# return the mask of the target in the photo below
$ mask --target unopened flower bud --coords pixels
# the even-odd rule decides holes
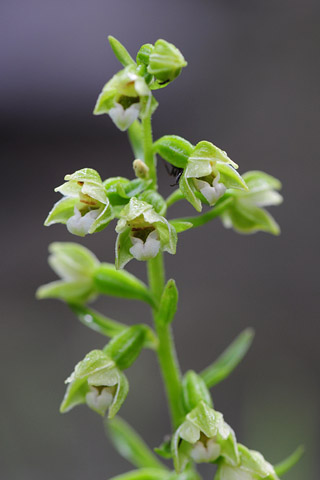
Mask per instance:
[[[180,74],[182,67],[186,67],[187,63],[179,50],[172,44],[160,38],[155,44],[149,58],[148,72],[153,75],[154,75],[158,82],[165,84],[175,79]]]
[[[135,159],[133,163],[133,167],[135,174],[137,178],[146,179],[150,178],[149,177],[149,167],[143,161],[139,159]]]

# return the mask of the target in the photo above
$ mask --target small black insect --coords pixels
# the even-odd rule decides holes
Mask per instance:
[[[175,179],[175,183],[170,185],[171,186],[175,186],[179,185],[179,182],[183,172],[183,169],[172,165],[168,166],[168,165],[165,161],[164,163],[167,173],[171,176],[177,177]]]

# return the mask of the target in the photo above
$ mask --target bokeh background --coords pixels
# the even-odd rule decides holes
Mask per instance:
[[[154,116],[155,137],[172,132],[196,142],[206,138],[226,150],[242,170],[261,169],[283,180],[284,204],[272,211],[283,229],[278,239],[267,235],[240,236],[223,228],[219,220],[180,236],[177,256],[166,256],[168,275],[176,278],[180,293],[179,309],[174,327],[182,369],[203,369],[245,326],[253,326],[257,334],[251,351],[232,376],[213,390],[215,406],[235,429],[240,442],[260,451],[275,464],[303,442],[308,450],[299,465],[284,478],[317,480],[319,476],[319,210],[318,206],[319,164],[319,79],[320,3],[315,0],[131,0],[28,0],[1,0],[0,13],[2,163],[1,336],[0,360],[1,378],[0,478],[6,480],[106,479],[131,468],[113,451],[98,417],[83,406],[62,417],[57,411],[65,389],[63,381],[79,359],[92,349],[102,347],[104,340],[78,323],[62,302],[34,300],[36,287],[55,278],[46,263],[48,243],[72,240],[62,225],[46,229],[41,224],[58,196],[52,189],[61,183],[65,174],[89,165],[106,177],[115,175],[132,176],[131,163],[133,159],[125,134],[118,132],[108,117],[94,117],[91,113],[101,86],[120,68],[106,41],[107,33],[118,37],[134,56],[141,44],[163,38],[176,44],[190,64],[173,84],[155,94],[161,105]],[[128,373],[131,392],[121,412],[154,447],[171,430],[157,364],[150,351],[145,351]],[[133,302],[104,298],[95,305],[108,315],[129,324],[150,320],[148,308]],[[115,234],[111,226],[102,233],[79,241],[96,252],[100,259],[112,262]],[[160,187],[169,194],[171,180],[160,162]],[[145,278],[144,265],[133,261],[127,269]],[[173,209],[173,213],[190,214],[193,210],[186,205]],[[205,479],[212,479],[213,468],[201,468]]]

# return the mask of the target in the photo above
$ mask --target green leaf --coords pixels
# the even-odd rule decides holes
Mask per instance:
[[[104,351],[116,364],[121,370],[129,368],[139,355],[145,343],[146,329],[144,325],[136,325],[127,328],[112,339],[104,349]]]
[[[121,323],[104,316],[96,311],[85,306],[70,303],[69,306],[74,313],[75,313],[82,324],[95,331],[105,336],[109,337],[113,337],[115,336],[127,328],[127,326]]]
[[[103,263],[96,269],[93,277],[95,289],[97,293],[118,297],[130,299],[134,299],[143,301],[153,306],[155,305],[154,299],[151,293],[148,289],[147,286],[133,275],[123,270],[116,270],[113,264]]]
[[[178,219],[172,219],[174,220],[170,220],[169,222],[175,229],[177,233],[180,233],[185,231],[193,227],[193,225],[191,222],[181,221]]]
[[[134,153],[135,158],[139,159],[144,160],[143,136],[143,133],[142,126],[139,120],[135,120],[130,126],[128,130],[128,135],[130,143]]]
[[[175,315],[177,309],[178,297],[178,291],[174,280],[170,279],[167,283],[162,294],[159,307],[157,314],[156,321],[158,325],[165,326],[169,325],[172,321]]]
[[[240,362],[247,352],[252,342],[254,335],[253,329],[248,328],[241,333],[223,353],[219,356],[217,360],[208,367],[200,374],[209,389],[226,378],[227,378]]]
[[[187,413],[194,409],[199,403],[199,402],[203,401],[211,407],[213,406],[211,396],[203,379],[193,371],[191,370],[184,375],[182,383],[182,395],[183,403]]]
[[[299,446],[291,455],[281,462],[275,465],[274,468],[276,473],[279,477],[283,475],[296,465],[303,455],[305,451],[305,449],[303,446]]]
[[[153,146],[155,154],[157,153],[165,160],[176,167],[181,168],[185,168],[189,157],[195,147],[189,142],[181,137],[174,135],[168,135],[162,137],[155,142]]]
[[[131,65],[135,66],[135,62],[124,46],[114,37],[110,35],[109,34],[108,39],[111,47],[116,57],[119,61],[124,67]]]
[[[149,468],[154,468],[166,470],[166,467],[159,461],[140,436],[134,430],[129,424],[119,417],[116,417],[112,420],[105,423],[108,433],[115,448],[123,457],[137,467],[140,468],[144,467]]]
[[[142,45],[137,54],[136,59],[138,65],[144,64],[142,65],[147,65],[149,64],[149,60],[150,54],[151,54],[154,47],[152,44],[145,44],[143,45]]]

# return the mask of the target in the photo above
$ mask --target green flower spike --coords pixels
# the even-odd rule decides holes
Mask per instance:
[[[119,410],[127,395],[129,389],[127,379],[121,370],[117,368],[115,362],[101,350],[94,350],[87,354],[85,358],[77,364],[72,374],[66,381],[69,385],[60,408],[61,413],[67,412],[76,405],[85,403],[93,410],[103,416],[109,408],[108,418],[113,418]]]
[[[70,175],[65,176],[66,183],[65,183],[54,190],[64,195],[63,199],[56,203],[46,219],[45,223],[46,227],[56,223],[62,223],[66,225],[70,233],[81,236],[103,230],[113,217],[108,199],[99,174],[94,169],[84,168]]]
[[[113,76],[111,80],[105,84],[98,98],[94,111],[94,115],[108,114],[116,125],[121,131],[125,131],[139,116],[142,118],[151,111],[153,112],[157,106],[155,99],[151,96],[151,92],[143,77],[139,76],[135,67],[131,65],[125,68]]]
[[[225,459],[220,463],[217,472],[215,476],[215,480],[258,480],[262,479],[267,480],[279,480],[272,465],[264,459],[264,458],[259,452],[248,449],[239,443],[238,445],[240,457],[240,461],[238,466],[231,466]]]
[[[242,189],[247,190],[245,181],[237,172],[238,165],[229,158],[226,153],[211,143],[206,141],[201,141],[196,146],[189,157],[179,183],[181,191],[187,200],[193,205],[196,210],[200,212],[202,208],[201,203],[202,199],[211,206],[215,204],[218,199],[222,197],[228,188]]]
[[[78,244],[69,242],[62,243],[54,242],[49,247],[50,255],[48,259],[49,264],[54,271],[62,279],[39,287],[36,294],[38,298],[58,298],[67,302],[76,303],[84,303],[91,299],[95,296],[95,290],[93,282],[94,271],[99,267],[100,263],[93,253],[86,248]]]
[[[214,462],[221,456],[231,465],[236,466],[239,461],[239,455],[234,432],[231,428],[224,420],[222,414],[214,410],[203,401],[186,416],[186,419],[177,430],[173,436],[171,446],[175,467],[178,472],[183,470],[191,457],[196,463],[209,462]]]
[[[263,172],[257,171],[249,171],[242,176],[248,187],[249,191],[244,191],[230,190],[230,195],[234,200],[228,206],[221,216],[224,226],[228,228],[232,227],[238,232],[247,234],[259,231],[264,231],[276,235],[280,233],[280,229],[278,225],[271,215],[262,207],[278,205],[284,200],[278,192],[281,188],[281,184],[279,180]]]
[[[116,227],[116,231],[118,235],[116,247],[116,267],[121,268],[133,258],[140,260],[147,260],[156,256],[160,250],[175,254],[176,249],[177,237],[176,231],[163,216],[159,215],[150,204],[133,197],[120,213],[120,218]]]

